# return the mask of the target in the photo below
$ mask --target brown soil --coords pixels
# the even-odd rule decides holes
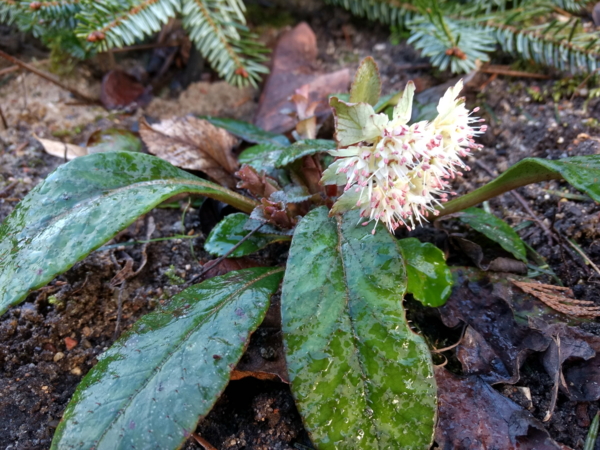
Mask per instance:
[[[182,223],[187,201],[182,199],[175,208],[158,209],[150,213],[157,225],[153,238],[194,231],[201,234],[200,239],[156,242],[148,245],[148,263],[140,274],[128,282],[122,292],[108,285],[119,269],[115,263],[127,254],[138,263],[141,258],[140,246],[126,246],[98,251],[0,317],[0,435],[0,449],[47,449],[63,411],[79,382],[119,333],[179,289],[168,271],[173,265],[176,275],[186,280],[201,269],[193,255],[203,263],[210,257],[201,249],[204,237],[227,211],[212,203],[188,208]],[[0,80],[0,103],[11,128],[0,132],[0,190],[14,184],[0,200],[0,220],[4,219],[22,197],[63,161],[45,154],[33,136],[58,137],[81,145],[93,130],[117,125],[134,129],[140,115],[158,116],[196,112],[249,119],[256,105],[257,91],[234,91],[221,84],[201,83],[192,87],[194,102],[184,96],[179,100],[163,96],[132,116],[110,113],[95,107],[65,105],[73,100],[63,91],[27,73]],[[591,101],[584,113],[583,98],[533,101],[527,88],[551,88],[552,82],[497,79],[469,102],[483,106],[491,129],[484,138],[485,149],[469,162],[473,170],[455,184],[459,192],[469,191],[492,179],[489,170],[495,175],[527,156],[550,158],[600,153],[599,127],[586,125],[586,119],[600,116],[600,100]],[[198,426],[197,433],[218,449],[312,449],[287,384],[246,379],[231,383],[211,413]],[[424,62],[405,45],[391,47],[386,35],[338,10],[326,9],[309,21],[319,38],[319,61],[325,71],[349,66],[353,71],[362,57],[372,54],[380,64],[385,92],[400,89],[409,78],[415,78],[421,90],[439,83],[427,70],[407,71],[406,65]],[[590,259],[600,266],[600,206],[592,202],[562,198],[551,191],[578,193],[564,183],[554,181],[518,190],[537,217],[564,238],[573,239]],[[540,227],[535,224],[518,231],[525,241],[541,254],[565,285],[571,287],[578,298],[600,303],[600,276],[564,243],[550,242]],[[571,402],[560,394],[554,417],[545,424],[553,439],[573,448],[582,448],[590,421],[600,405]],[[531,387],[534,415],[541,420],[549,403],[552,382],[534,356],[526,361],[519,385]],[[448,232],[467,232],[455,221],[445,221],[442,230],[429,226],[411,234],[450,250],[450,264],[473,264],[446,242]],[[491,210],[514,226],[533,217],[509,193],[489,202]],[[287,246],[278,244],[254,257],[261,264],[278,264],[285,260]],[[113,241],[117,243],[144,239],[147,217],[141,218]],[[77,85],[90,91],[98,90],[99,81],[84,69],[80,69]],[[510,385],[496,387],[502,393],[519,402]],[[599,324],[595,322],[585,324],[586,331],[600,335]],[[123,301],[120,328],[116,331],[119,295]],[[184,448],[201,448],[191,438]],[[235,107],[241,98],[246,98],[243,108]]]

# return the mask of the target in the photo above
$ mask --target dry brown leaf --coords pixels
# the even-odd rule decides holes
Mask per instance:
[[[238,139],[223,129],[217,127],[204,120],[189,116],[164,120],[159,123],[151,125],[142,119],[140,123],[140,136],[148,148],[149,152],[163,159],[180,168],[202,171],[215,181],[223,185],[231,188],[235,187],[235,180],[233,174],[237,169],[238,165],[237,160],[232,153],[232,148],[238,144]]]
[[[575,316],[590,317],[600,317],[600,306],[598,306],[592,301],[578,300],[574,298],[572,290],[568,288],[538,283],[523,282],[512,279],[508,279],[515,285],[525,292],[537,298],[548,306],[564,314]]]
[[[56,157],[65,158],[65,150],[66,152],[66,157],[69,161],[79,156],[83,156],[87,155],[87,149],[73,144],[69,144],[58,141],[44,139],[36,137],[36,138],[42,145],[46,153]]]

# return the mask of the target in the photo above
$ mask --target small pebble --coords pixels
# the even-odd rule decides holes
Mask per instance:
[[[68,337],[64,339],[66,347],[67,350],[69,351],[73,349],[78,343],[75,339]]]
[[[92,333],[92,332],[91,328],[86,326],[87,327],[83,327],[82,332],[82,333],[85,337],[89,337]]]
[[[74,375],[79,376],[82,374],[82,370],[78,367],[74,367],[70,372]]]
[[[560,136],[562,137],[560,137],[557,139],[557,143],[560,144],[564,143],[564,137]]]
[[[54,356],[53,358],[54,362],[57,362],[64,358],[65,354],[62,352],[57,352]]]

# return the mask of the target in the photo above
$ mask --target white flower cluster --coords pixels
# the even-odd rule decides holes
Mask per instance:
[[[449,181],[470,168],[460,159],[471,151],[483,147],[474,142],[474,137],[485,132],[487,126],[478,124],[484,120],[472,116],[464,105],[464,99],[457,98],[462,88],[462,80],[456,86],[449,88],[437,106],[438,116],[432,122],[424,121],[409,125],[414,89],[412,82],[407,85],[402,98],[394,110],[392,120],[385,114],[376,114],[372,107],[365,103],[349,104],[338,101],[334,106],[336,110],[336,136],[341,148],[330,153],[337,158],[325,172],[322,180],[324,184],[345,185],[344,193],[338,200],[332,211],[337,212],[358,208],[365,225],[372,221],[383,221],[392,232],[403,223],[410,230],[416,222],[422,223],[428,213],[437,214],[435,206],[447,201]]]

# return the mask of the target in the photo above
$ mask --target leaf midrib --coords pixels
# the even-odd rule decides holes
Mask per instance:
[[[362,355],[359,349],[360,340],[358,339],[356,327],[351,313],[350,300],[350,292],[348,286],[348,278],[342,250],[342,242],[344,239],[341,228],[342,224],[342,219],[340,216],[336,216],[335,224],[338,239],[337,248],[344,277],[345,303],[345,310],[347,313],[352,331],[352,340],[355,342],[354,349],[360,369],[361,374],[364,398],[372,401],[368,387],[367,381],[368,377],[363,362]],[[374,420],[373,416],[366,415],[373,428],[375,437],[378,443],[378,447],[380,447],[380,438],[378,432],[378,428]]]

